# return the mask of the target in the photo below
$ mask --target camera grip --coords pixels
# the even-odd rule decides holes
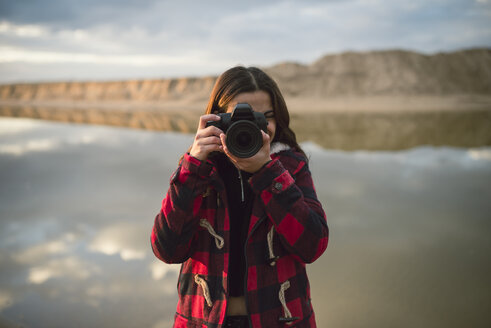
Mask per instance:
[[[209,120],[211,121],[207,121],[205,127],[214,126],[220,128],[220,121],[213,121]]]

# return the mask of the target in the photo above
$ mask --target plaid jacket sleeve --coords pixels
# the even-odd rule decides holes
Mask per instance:
[[[179,166],[172,176],[167,194],[163,200],[161,209],[155,219],[151,235],[151,241],[153,252],[158,258],[167,263],[181,263],[187,260],[191,256],[192,244],[193,239],[198,229],[199,221],[198,214],[203,198],[203,194],[207,187],[209,182],[209,176],[212,169],[212,165],[206,162],[202,162],[186,153]]]
[[[329,232],[325,213],[317,197],[308,165],[303,156],[297,153],[287,156],[276,157],[266,166],[250,178],[249,182],[264,204],[267,214],[280,238],[281,242],[294,258],[303,263],[313,263],[327,248]]]

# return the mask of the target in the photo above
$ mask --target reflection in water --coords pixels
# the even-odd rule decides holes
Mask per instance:
[[[140,239],[136,239],[135,236],[143,236],[148,233],[148,228],[138,222],[132,223],[123,223],[114,224],[99,231],[92,241],[89,246],[90,250],[102,253],[108,255],[119,254],[122,259],[126,261],[131,260],[144,259],[148,250],[148,243],[142,243]]]
[[[75,326],[170,327],[175,312],[178,265],[167,265],[157,260],[151,252],[149,239],[152,223],[179,157],[191,142],[193,136],[102,127],[53,123],[23,119],[0,119],[0,322],[0,326],[16,325],[58,327]],[[490,206],[491,192],[491,148],[465,149],[423,147],[401,152],[353,152],[325,151],[311,144],[305,144],[319,196],[327,210],[331,233],[331,243],[325,255],[309,267],[313,296],[319,327],[440,327],[483,326],[491,322],[488,310],[491,306],[489,287],[491,272]]]

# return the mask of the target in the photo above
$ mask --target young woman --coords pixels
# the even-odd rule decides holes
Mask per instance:
[[[315,318],[310,299],[310,288],[304,264],[314,262],[326,249],[328,242],[328,230],[325,214],[315,192],[306,157],[289,126],[289,114],[283,97],[275,82],[259,68],[234,67],[223,73],[218,79],[211,94],[205,115],[200,117],[198,129],[192,146],[182,158],[177,169],[171,178],[170,187],[155,221],[151,236],[152,248],[157,257],[167,263],[182,263],[178,284],[179,299],[173,327],[315,327]],[[262,132],[263,147],[250,158],[239,158],[231,154],[226,144],[226,136],[221,129],[206,122],[220,120],[218,113],[231,112],[238,103],[248,103],[254,111],[263,113],[268,121],[267,133]]]

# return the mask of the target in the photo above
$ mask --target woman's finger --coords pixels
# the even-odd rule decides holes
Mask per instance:
[[[209,126],[209,127],[197,131],[195,138],[196,140],[206,138],[212,136],[218,139],[219,139],[221,133],[223,133],[223,131],[218,128],[214,126]]]
[[[218,121],[221,119],[220,116],[213,114],[205,114],[207,115],[202,115],[200,118],[198,129],[200,130],[206,128],[206,126],[207,122],[212,121]]]
[[[216,144],[220,145],[222,144],[221,139],[213,135],[213,136],[204,137],[199,139],[197,142],[200,146],[210,145],[211,144]]]
[[[226,144],[226,136],[223,132],[220,136],[221,144],[222,144],[224,153],[228,156],[233,163],[236,163],[237,158],[232,154],[230,152]]]
[[[263,141],[263,145],[262,149],[265,149],[268,155],[269,155],[270,151],[270,146],[271,139],[270,135],[264,132],[265,131],[260,131],[262,132]]]
[[[263,145],[266,145],[270,143],[270,138],[269,134],[268,134],[262,130],[261,129],[263,140]]]

